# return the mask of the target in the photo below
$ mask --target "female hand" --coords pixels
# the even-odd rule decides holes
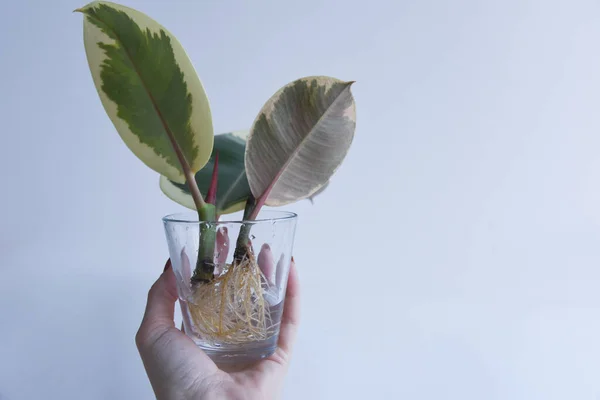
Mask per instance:
[[[240,366],[219,367],[186,335],[174,326],[174,306],[178,297],[174,273],[169,260],[162,274],[150,289],[144,317],[136,336],[136,343],[148,376],[156,396],[158,400],[207,399],[274,399],[278,397],[286,374],[296,333],[299,315],[299,288],[296,268],[293,259],[289,276],[277,350],[273,355],[252,365]]]

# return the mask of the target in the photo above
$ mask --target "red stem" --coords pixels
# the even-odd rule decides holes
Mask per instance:
[[[206,198],[206,202],[215,205],[216,203],[217,188],[218,174],[218,164],[219,156],[218,151],[215,153],[214,166],[210,186],[207,192]]]

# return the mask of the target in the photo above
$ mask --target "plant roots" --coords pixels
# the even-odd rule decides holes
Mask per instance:
[[[225,265],[220,275],[209,282],[196,284],[193,289],[193,300],[188,302],[189,312],[195,328],[204,340],[208,342],[223,344],[240,344],[265,340],[276,334],[277,329],[273,326],[268,303],[263,294],[267,280],[258,265],[254,256],[250,251],[241,261]]]

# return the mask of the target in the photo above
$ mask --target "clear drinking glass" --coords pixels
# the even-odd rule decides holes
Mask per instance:
[[[209,283],[190,283],[197,259],[199,245],[200,225],[196,212],[169,215],[163,218],[172,266],[176,279],[185,332],[214,362],[252,362],[269,356],[276,350],[294,241],[297,217],[295,213],[279,211],[262,211],[255,221],[222,221],[202,224],[210,225],[218,229],[215,250],[215,278]],[[241,263],[233,259],[238,235],[242,226],[249,229],[250,252]]]

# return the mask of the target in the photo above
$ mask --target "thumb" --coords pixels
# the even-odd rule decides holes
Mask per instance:
[[[193,341],[174,326],[174,307],[177,297],[176,279],[169,260],[164,271],[150,289],[145,313],[136,337],[136,343],[147,374],[151,383],[157,399],[182,399],[181,388],[193,388],[195,374],[202,376],[211,376],[217,373],[218,369],[208,356],[201,351]]]
[[[162,274],[152,286],[148,293],[147,303],[143,319],[136,337],[136,342],[138,346],[145,343],[163,333],[174,326],[174,309],[177,298],[177,292],[175,276],[172,270],[170,258],[169,259]]]

